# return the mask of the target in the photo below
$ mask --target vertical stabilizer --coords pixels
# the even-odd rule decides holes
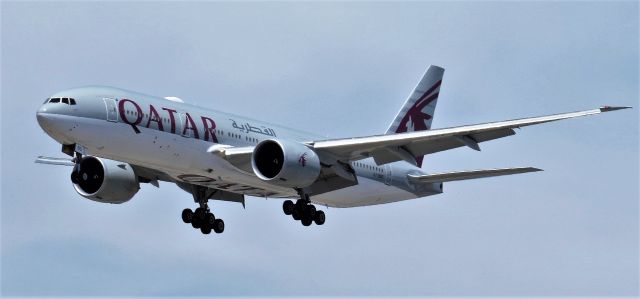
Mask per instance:
[[[418,131],[429,130],[433,119],[436,105],[444,72],[443,68],[432,65],[429,68],[413,91],[409,96],[389,127],[386,134],[391,134]],[[417,164],[420,168],[422,165],[423,156],[416,157]]]

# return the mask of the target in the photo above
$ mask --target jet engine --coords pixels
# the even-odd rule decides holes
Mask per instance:
[[[263,180],[279,186],[297,188],[301,188],[309,186],[314,183],[319,176],[321,171],[320,159],[314,151],[305,145],[297,142],[292,142],[272,139],[260,142],[255,148],[252,155],[252,167],[254,172],[259,178]]]
[[[75,165],[71,177],[75,190],[82,196],[91,200],[104,203],[120,204],[130,200],[137,192],[140,188],[138,178],[129,164],[122,162],[89,156],[85,156]]]

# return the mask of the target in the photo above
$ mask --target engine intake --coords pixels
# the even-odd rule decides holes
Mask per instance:
[[[71,177],[72,182],[76,191],[82,196],[91,200],[104,203],[120,204],[129,200],[136,194],[139,189],[139,181],[131,166],[127,163],[121,162],[89,156],[85,156],[74,167]]]
[[[254,172],[259,178],[263,180],[279,186],[298,188],[303,188],[309,186],[314,183],[319,176],[321,171],[320,159],[314,151],[305,145],[297,142],[292,142],[272,139],[260,142],[255,148],[252,155],[252,167]]]

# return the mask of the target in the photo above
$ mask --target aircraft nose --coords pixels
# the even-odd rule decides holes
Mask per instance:
[[[38,116],[42,114],[47,112],[47,108],[45,103],[44,105],[40,106],[36,113],[36,116]]]
[[[68,144],[74,143],[69,138],[66,133],[69,127],[69,123],[65,122],[61,117],[62,115],[54,107],[48,106],[45,104],[38,109],[36,113],[36,118],[39,125],[43,130],[46,133],[54,139],[61,143]]]
[[[45,103],[37,110],[36,115],[37,120],[42,129],[48,130],[46,129],[51,129],[52,125],[52,119],[56,114],[60,114],[60,111],[58,111],[58,107],[55,107],[55,105],[47,104]]]
[[[49,126],[47,114],[47,109],[44,104],[43,106],[40,107],[36,113],[36,115],[37,121],[41,128],[43,128],[43,129]]]

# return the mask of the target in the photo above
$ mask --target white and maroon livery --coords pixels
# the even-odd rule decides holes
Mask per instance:
[[[443,182],[540,171],[531,167],[481,170],[430,174],[421,169],[423,158],[428,154],[465,146],[480,151],[479,143],[516,134],[514,129],[530,125],[617,110],[628,107],[609,107],[577,112],[432,130],[431,126],[444,72],[441,67],[431,66],[410,95],[385,134],[342,139],[328,139],[269,123],[190,105],[175,97],[156,97],[110,87],[83,87],[58,92],[47,99],[37,112],[38,123],[48,135],[62,145],[62,151],[72,158],[39,157],[36,162],[41,163],[73,166],[71,180],[78,194],[91,200],[107,203],[123,203],[131,199],[139,189],[139,183],[150,183],[157,186],[159,181],[172,182],[191,194],[199,206],[195,211],[184,209],[182,219],[205,234],[224,231],[224,222],[212,214],[207,204],[210,199],[245,203],[245,196],[283,198],[283,211],[306,226],[313,224],[323,225],[326,215],[314,205],[345,208],[388,203],[443,193]]]

